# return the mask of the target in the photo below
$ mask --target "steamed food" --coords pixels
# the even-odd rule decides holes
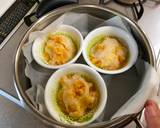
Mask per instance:
[[[98,67],[102,69],[109,70],[115,70],[119,69],[123,67],[127,64],[128,56],[128,48],[116,38],[114,37],[105,36],[104,38],[94,44],[90,49],[89,53],[89,57],[92,63]]]
[[[99,92],[97,88],[93,82],[89,81],[83,76],[79,74],[67,74],[69,75],[64,75],[60,80],[59,85],[60,83],[60,88],[58,89],[57,98],[57,102],[59,106],[63,113],[72,119],[78,121],[82,121],[83,117],[90,113],[91,116],[93,116],[93,113],[92,113],[96,108],[98,104],[99,96]]]
[[[49,35],[45,41],[44,46],[43,57],[46,63],[50,65],[61,65],[66,63],[73,58],[76,54],[77,50],[75,44],[75,43],[71,37],[66,35],[67,34],[49,34]]]

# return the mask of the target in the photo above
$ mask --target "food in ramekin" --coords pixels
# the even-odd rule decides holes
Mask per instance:
[[[117,27],[111,26],[103,26],[98,28],[97,28],[89,33],[86,37],[83,44],[83,56],[88,65],[100,72],[106,74],[118,74],[126,71],[132,67],[135,63],[137,59],[138,55],[138,47],[136,42],[132,35],[127,31]]]
[[[65,114],[65,115],[78,122],[82,122],[92,117],[94,112],[96,109],[98,104],[99,98],[99,91],[95,84],[95,83],[90,80],[86,79],[88,78],[79,74],[68,74],[63,76],[62,77],[59,82],[59,87],[57,95],[57,102],[60,108]]]
[[[107,99],[107,89],[104,81],[100,74],[90,67],[82,64],[72,64],[68,66],[67,66],[56,71],[49,79],[46,85],[45,92],[45,103],[49,113],[54,119],[62,123],[77,126],[81,126],[86,125],[92,122],[98,118],[103,111],[104,110]]]
[[[126,46],[117,38],[109,36],[102,36],[102,38],[96,42],[95,43],[90,49],[89,53],[89,57],[91,62],[98,67],[102,69],[109,70],[115,70],[119,69],[123,67],[127,64],[128,60],[129,54],[127,46]]]
[[[76,55],[77,49],[76,44],[72,38],[68,35],[66,34],[68,33],[58,33],[56,34],[49,34],[47,38],[44,42],[43,58],[46,63],[50,65],[61,65],[66,63],[70,60]]]
[[[37,63],[43,67],[51,69],[57,69],[65,66],[75,62],[78,58],[80,55],[82,51],[82,45],[83,39],[82,35],[79,31],[79,30],[72,26],[66,25],[60,25],[56,27],[51,31],[43,33],[43,34],[34,40],[32,47],[32,53],[33,57]]]

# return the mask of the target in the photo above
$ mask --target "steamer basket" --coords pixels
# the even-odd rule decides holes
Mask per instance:
[[[22,52],[22,47],[27,41],[30,33],[34,31],[42,30],[44,28],[60,16],[67,12],[71,11],[74,12],[86,13],[106,20],[112,17],[117,16],[121,17],[123,21],[126,25],[130,27],[132,33],[138,44],[140,53],[142,58],[146,61],[150,63],[154,68],[156,63],[155,61],[155,57],[154,52],[148,40],[145,35],[136,23],[120,13],[115,11],[108,8],[105,8],[101,6],[91,5],[68,5],[61,8],[55,10],[47,14],[41,18],[35,23],[32,25],[23,38],[17,50],[17,53],[15,59],[15,72],[14,77],[15,83],[15,87],[19,96],[20,102],[19,104],[31,112],[38,118],[46,124],[47,126],[52,128],[57,126],[64,127],[70,127],[74,128],[74,126],[66,125],[63,124],[58,122],[51,118],[46,116],[41,113],[34,107],[29,98],[26,94],[25,92],[29,87],[30,83],[29,79],[27,79],[24,72],[25,64],[25,59]],[[99,128],[103,127],[112,128],[118,128],[122,127],[126,125],[132,121],[135,121],[139,127],[142,127],[137,119],[137,118],[140,113],[135,113],[137,114],[128,115],[124,116],[111,120],[98,123],[93,123],[84,127],[93,128]],[[121,107],[119,106],[117,105],[117,107]],[[113,103],[109,104],[112,105]],[[113,112],[113,110],[110,111]]]

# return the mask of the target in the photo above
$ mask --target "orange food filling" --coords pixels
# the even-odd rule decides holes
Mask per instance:
[[[111,37],[107,37],[109,36],[105,37],[103,41],[94,45],[90,50],[90,52],[89,57],[92,63],[98,67],[107,70],[114,70],[122,68],[127,63],[128,57],[128,51],[127,47],[122,44],[118,39]]]
[[[68,37],[64,35],[50,35],[46,41],[45,40],[44,50],[44,54],[43,52],[44,59],[48,64],[53,65],[60,65],[65,63],[72,59],[75,55],[76,53],[76,48],[74,42]]]
[[[58,92],[57,99],[58,104],[63,112],[73,118],[79,118],[83,116],[88,112],[94,108],[95,108],[98,103],[99,95],[98,91],[94,84],[94,83],[86,81],[87,80],[83,77],[77,74],[73,74],[75,75],[66,75],[61,78],[60,83],[61,86]]]

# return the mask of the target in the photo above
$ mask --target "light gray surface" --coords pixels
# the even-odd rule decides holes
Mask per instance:
[[[47,128],[41,122],[32,115],[13,103],[12,103],[8,100],[7,100],[2,97],[0,97],[0,128]],[[13,73],[14,59],[16,51],[17,48],[20,40],[28,28],[23,24],[13,37],[0,52],[0,87],[9,92],[13,95],[17,97],[16,92],[14,88],[13,81]],[[122,11],[120,12],[125,12],[126,15],[131,16],[132,14],[130,8],[127,8],[121,7],[118,5],[114,3],[111,3],[106,6],[108,6],[115,9]],[[89,2],[92,3],[98,3],[93,0]],[[88,2],[88,0],[86,1],[84,0],[80,2]]]
[[[16,105],[8,100],[7,100],[2,97],[0,97],[0,109],[1,107],[0,114],[0,128],[46,128],[43,123],[39,121],[39,120],[32,115]]]
[[[25,109],[21,108],[3,97],[0,97],[0,128],[45,128],[43,124],[32,115],[24,110]],[[17,31],[15,36],[12,38],[10,40],[6,45],[0,52],[0,88],[1,88],[9,92],[14,96],[17,97],[17,96],[13,83],[13,73],[14,59],[17,47],[18,47],[19,41],[22,37],[28,28],[28,27],[23,24],[23,26]]]

